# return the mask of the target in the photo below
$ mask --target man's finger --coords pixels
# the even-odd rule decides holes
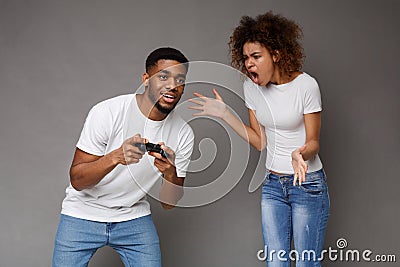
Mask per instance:
[[[148,152],[149,155],[154,157],[155,158],[164,162],[167,162],[166,158],[163,157],[160,153],[154,152]]]
[[[131,144],[127,144],[125,150],[124,149],[125,153],[132,151],[136,153],[141,154],[143,155],[146,151],[145,143],[135,142]]]
[[[160,146],[161,144],[161,149],[162,149],[170,155],[175,154],[173,150],[169,147],[164,144],[163,142],[159,142]]]

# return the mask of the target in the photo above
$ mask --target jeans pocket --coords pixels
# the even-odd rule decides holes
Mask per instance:
[[[308,193],[314,194],[318,194],[322,193],[325,189],[325,182],[323,178],[319,179],[303,182],[300,186],[300,188],[304,191]]]

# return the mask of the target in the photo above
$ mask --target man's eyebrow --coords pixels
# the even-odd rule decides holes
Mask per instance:
[[[167,70],[160,70],[159,73],[167,74],[171,74],[171,72]]]
[[[186,78],[186,74],[178,74],[177,76],[179,77]]]
[[[158,72],[164,74],[169,75],[173,74],[169,71],[167,70],[161,70]],[[180,77],[186,78],[186,74],[182,73],[180,73],[175,76]]]

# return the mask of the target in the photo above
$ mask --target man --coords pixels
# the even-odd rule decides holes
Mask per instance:
[[[193,131],[173,110],[183,94],[185,78],[188,68],[188,59],[179,51],[172,48],[160,48],[150,53],[146,61],[146,72],[141,76],[145,89],[144,93],[119,96],[104,101],[94,106],[89,113],[78,142],[70,171],[70,185],[66,190],[66,196],[63,202],[60,221],[56,236],[53,260],[53,266],[86,266],[98,248],[108,245],[118,252],[125,266],[161,266],[161,260],[158,236],[150,215],[150,206],[146,198],[146,192],[163,176],[159,195],[162,206],[166,209],[172,208],[183,195],[182,187],[193,146]],[[145,143],[159,143],[165,154],[159,152],[146,152]]]

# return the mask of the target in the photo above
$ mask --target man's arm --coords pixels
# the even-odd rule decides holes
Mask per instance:
[[[174,208],[176,204],[183,196],[183,191],[184,177],[177,177],[175,172],[175,175],[170,176],[166,175],[164,175],[164,179],[167,181],[163,181],[163,183],[161,187],[160,194],[161,204],[164,209],[170,209]],[[170,203],[172,204],[167,204]]]
[[[139,162],[145,152],[140,150],[134,143],[145,143],[147,139],[141,138],[140,134],[138,134],[124,141],[121,147],[103,156],[98,156],[87,153],[77,148],[76,149],[73,161],[70,170],[70,180],[71,184],[76,190],[80,191],[84,189],[91,188],[97,184],[111,171],[119,164],[125,165]]]
[[[160,191],[160,200],[161,204],[164,209],[172,209],[183,195],[183,191],[184,177],[178,177],[177,174],[175,164],[175,152],[170,148],[164,145],[164,143],[160,142],[161,147],[167,154],[169,158],[164,158],[158,153],[153,152],[149,152],[149,155],[155,157],[154,164],[162,174],[165,181],[162,183]]]

